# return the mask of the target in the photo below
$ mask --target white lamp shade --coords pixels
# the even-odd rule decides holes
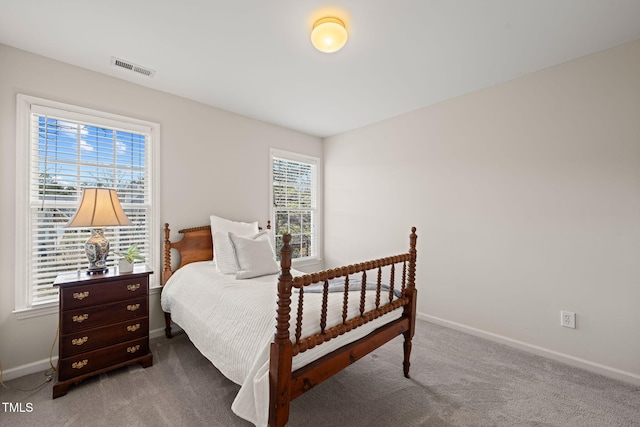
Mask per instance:
[[[338,51],[346,44],[348,36],[344,22],[337,18],[327,17],[316,21],[313,27],[311,35],[311,41],[315,48],[324,53],[332,53]]]
[[[115,190],[106,188],[84,188],[81,201],[79,207],[71,220],[66,227],[93,227],[116,226],[129,226],[133,225],[124,212]]]

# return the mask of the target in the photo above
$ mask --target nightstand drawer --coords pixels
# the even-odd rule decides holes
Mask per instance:
[[[128,321],[78,332],[61,336],[60,341],[62,352],[65,356],[69,356],[116,344],[122,342],[148,336],[148,318],[144,317]]]
[[[69,287],[64,289],[61,296],[61,306],[64,311],[84,307],[112,302],[121,300],[146,296],[148,292],[148,277],[136,277],[138,278],[124,279],[105,282],[98,285],[95,284]]]
[[[67,311],[61,313],[61,335],[72,333],[82,330],[89,329],[107,324],[126,321],[146,317],[148,313],[148,301],[146,297],[113,303]]]
[[[58,375],[58,380],[64,380],[89,373],[102,368],[124,362],[128,360],[143,356],[149,353],[148,339],[143,338],[137,340],[131,341],[97,350],[79,354],[74,356],[63,359],[59,362]]]

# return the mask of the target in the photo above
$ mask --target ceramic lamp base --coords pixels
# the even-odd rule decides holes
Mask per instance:
[[[89,264],[87,271],[89,274],[100,273],[107,271],[106,261],[109,250],[109,241],[104,236],[104,230],[101,228],[95,228],[91,230],[91,236],[85,244],[85,250]]]

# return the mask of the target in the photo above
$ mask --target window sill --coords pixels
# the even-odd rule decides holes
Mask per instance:
[[[59,306],[58,302],[52,302],[28,308],[17,309],[12,312],[17,320],[23,320],[47,315],[56,314],[59,312]]]

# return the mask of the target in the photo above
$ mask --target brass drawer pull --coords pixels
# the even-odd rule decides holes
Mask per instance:
[[[136,352],[140,349],[140,345],[134,345],[136,346],[129,347],[127,348],[127,352],[132,354]]]
[[[85,344],[88,340],[88,338],[87,336],[83,336],[85,337],[74,339],[72,340],[72,344],[78,346]]]
[[[73,316],[72,319],[74,322],[81,323],[85,320],[87,320],[89,316],[89,314],[83,314],[81,315]]]
[[[82,300],[87,297],[89,296],[89,291],[84,291],[86,292],[79,292],[73,293],[73,298],[78,300]]]
[[[132,332],[134,332],[140,328],[140,324],[134,324],[136,325],[131,325],[127,326],[127,331]]]
[[[88,364],[88,360],[86,359],[84,359],[84,360],[76,362],[73,363],[72,366],[73,369],[81,369]]]
[[[133,305],[128,305],[127,308],[128,311],[133,311],[131,312],[138,310],[140,308],[140,304],[131,304]]]
[[[129,284],[128,286],[127,284],[127,289],[132,292],[133,292],[139,289],[140,288],[140,284]]]

